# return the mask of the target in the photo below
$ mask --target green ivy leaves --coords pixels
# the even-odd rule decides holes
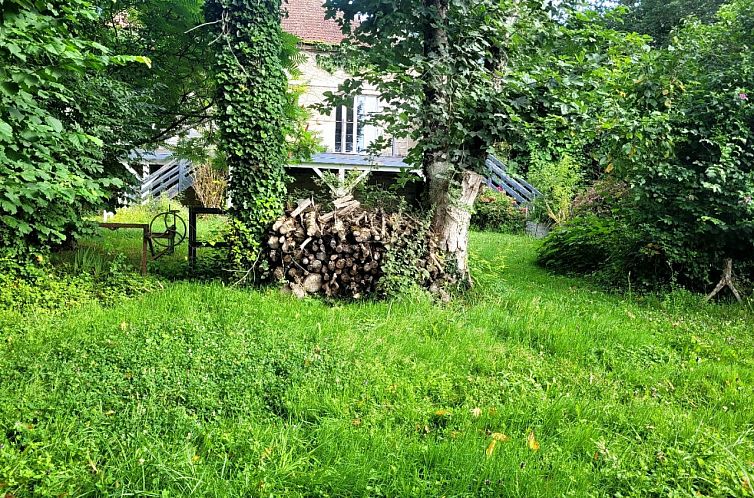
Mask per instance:
[[[145,61],[138,57],[108,57],[106,47],[75,34],[80,21],[95,19],[96,13],[90,2],[83,0],[68,0],[62,12],[55,8],[54,3],[7,0],[0,21],[0,147],[0,250],[22,255],[43,251],[76,236],[87,228],[81,217],[102,203],[109,194],[107,189],[119,183],[108,177],[103,166],[103,140],[98,136],[100,131],[88,124],[82,110],[90,95],[83,94],[84,83],[91,81],[109,65]]]
[[[226,157],[231,175],[229,190],[235,219],[234,254],[235,263],[243,268],[253,264],[261,237],[269,224],[282,213],[286,189],[284,168],[286,161],[285,120],[287,81],[280,58],[281,49],[280,0],[212,0],[207,4],[208,21],[223,20],[217,28],[224,43],[219,43],[215,62],[217,86],[217,108],[221,110],[218,122],[221,133],[221,146]]]

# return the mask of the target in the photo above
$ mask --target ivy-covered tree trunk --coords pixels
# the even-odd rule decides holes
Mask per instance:
[[[287,79],[280,61],[281,45],[281,0],[209,0],[206,9],[208,22],[215,22],[219,35],[216,65],[218,125],[221,133],[221,148],[225,155],[231,175],[229,187],[231,210],[236,222],[236,246],[245,250],[245,257],[234,250],[236,263],[249,266],[256,255],[264,230],[283,212],[285,192],[285,151],[284,118],[286,99]]]
[[[425,10],[430,13],[424,31],[424,50],[428,69],[424,78],[423,126],[429,136],[424,145],[423,169],[426,180],[427,197],[433,211],[431,228],[439,251],[444,257],[449,270],[462,282],[471,284],[468,262],[468,238],[472,209],[481,185],[481,176],[469,170],[462,170],[451,163],[451,157],[455,156],[449,148],[446,140],[449,135],[449,100],[446,92],[448,72],[448,36],[446,26],[449,0],[424,0]]]

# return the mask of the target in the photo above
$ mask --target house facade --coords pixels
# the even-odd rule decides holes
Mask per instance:
[[[326,20],[322,0],[288,0],[286,5],[287,15],[282,21],[283,30],[300,38],[305,61],[299,68],[302,76],[290,84],[303,85],[306,89],[300,100],[301,104],[309,108],[325,101],[324,92],[337,92],[339,85],[349,77],[344,70],[326,68],[317,61],[321,57],[327,57],[327,47],[336,47],[344,38],[335,20]],[[328,154],[366,154],[367,148],[383,133],[378,127],[365,123],[369,114],[380,111],[382,107],[378,94],[374,88],[366,87],[361,94],[355,98],[352,106],[339,106],[327,116],[314,111],[309,124],[311,130],[317,133]],[[381,155],[387,157],[405,157],[411,145],[408,139],[396,139],[388,149],[383,151]]]
[[[344,70],[332,68],[338,64],[323,64],[322,59],[338,53],[327,49],[335,47],[342,42],[343,36],[335,20],[326,20],[322,0],[288,0],[286,6],[287,16],[282,19],[282,29],[300,38],[304,61],[299,67],[300,76],[290,83],[306,88],[299,102],[312,111],[308,126],[319,138],[325,152],[316,154],[305,163],[289,163],[288,172],[295,180],[294,189],[311,190],[317,187],[316,177],[324,178],[326,172],[334,173],[344,184],[347,173],[355,171],[360,181],[368,178],[370,183],[391,184],[398,173],[410,168],[403,160],[413,145],[408,139],[393,139],[388,147],[375,157],[366,153],[369,147],[384,131],[368,122],[369,114],[382,110],[382,104],[375,88],[366,87],[354,100],[352,105],[337,107],[328,114],[319,113],[314,106],[325,102],[325,92],[337,92],[339,87],[349,76]],[[193,183],[190,163],[177,159],[165,148],[142,155],[145,162],[143,172],[134,172],[141,180],[142,187],[139,195],[142,200],[164,194],[172,197],[190,188]],[[488,180],[490,186],[503,190],[520,203],[529,202],[538,192],[523,180],[510,177],[498,160],[491,156],[487,162],[490,173]],[[416,182],[402,192],[412,198],[421,187],[421,182]],[[337,196],[337,188],[331,187]]]
[[[366,122],[370,113],[378,112],[382,107],[375,88],[367,88],[356,98],[351,106],[340,106],[327,115],[318,112],[312,107],[325,101],[325,92],[335,92],[348,77],[347,72],[337,69],[329,70],[317,61],[330,53],[329,47],[336,47],[344,38],[335,20],[326,20],[323,0],[288,0],[284,7],[288,14],[281,21],[283,30],[300,38],[304,61],[299,67],[299,77],[289,83],[306,88],[298,102],[312,111],[308,127],[319,139],[324,150],[303,163],[291,163],[287,171],[295,180],[294,188],[313,190],[316,186],[314,180],[329,171],[344,180],[349,171],[359,171],[366,178],[368,172],[372,182],[388,183],[400,172],[409,167],[402,161],[411,146],[407,139],[392,140],[391,146],[375,157],[367,155],[367,148],[383,133],[379,128]],[[142,187],[139,195],[141,199],[165,195],[172,197],[189,189],[193,183],[188,162],[174,158],[168,149],[162,148],[141,155],[145,163],[142,172],[133,172],[140,178]]]

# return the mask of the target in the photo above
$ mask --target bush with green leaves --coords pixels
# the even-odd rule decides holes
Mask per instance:
[[[585,57],[581,91],[573,92],[564,84],[552,90],[568,112],[543,118],[542,130],[549,123],[562,123],[563,137],[572,141],[601,171],[588,179],[607,177],[617,185],[625,185],[620,198],[608,203],[601,216],[617,218],[635,244],[628,245],[632,253],[612,261],[624,261],[621,273],[649,275],[657,270],[656,284],[673,281],[693,289],[709,290],[720,275],[726,258],[733,259],[737,270],[746,268],[754,257],[754,152],[750,145],[754,140],[754,58],[751,49],[754,14],[746,1],[734,0],[722,8],[713,24],[690,20],[673,32],[669,48],[651,49],[645,39],[627,36],[623,45],[610,37],[594,36],[603,46],[603,55],[596,59]],[[583,240],[584,260],[589,261],[591,241]],[[579,244],[561,246],[578,253]],[[563,64],[566,68],[575,60],[565,56]],[[590,29],[586,22],[581,29],[582,36]],[[591,231],[582,231],[584,237],[592,237]],[[571,230],[571,241],[580,232]],[[644,262],[647,268],[636,268]],[[587,72],[595,60],[597,65]]]
[[[681,284],[706,290],[719,276],[725,257],[744,264],[754,258],[754,153],[750,145],[754,140],[754,56],[751,50],[754,15],[748,2],[736,0],[721,9],[715,23],[710,25],[689,21],[673,34],[671,48],[648,52],[632,70],[632,79],[616,80],[611,95],[606,95],[604,112],[601,121],[612,156],[608,166],[628,183],[631,198],[622,216],[667,262]]]
[[[99,87],[90,83],[110,67],[135,62],[150,62],[145,58],[112,55],[106,47],[81,36],[83,26],[97,17],[97,9],[87,0],[36,2],[9,0],[3,3],[0,18],[0,179],[0,249],[16,256],[32,253],[43,253],[49,248],[74,239],[87,229],[82,214],[100,205],[119,181],[103,168],[103,139],[97,134],[102,130],[88,112],[89,98],[95,98]]]
[[[476,230],[515,234],[521,233],[525,230],[526,220],[526,215],[525,211],[518,207],[513,199],[503,192],[490,188],[486,188],[480,194],[476,201],[471,220],[472,227]]]
[[[555,228],[543,242],[538,251],[537,261],[540,266],[555,272],[574,275],[590,275],[603,287],[611,289],[636,289],[649,290],[674,283],[674,275],[671,268],[662,256],[658,246],[647,241],[623,220],[610,216],[590,215],[576,217]]]
[[[542,194],[535,202],[535,211],[542,214],[538,217],[540,221],[558,224],[565,222],[571,217],[572,204],[582,183],[582,162],[578,161],[574,154],[567,151],[560,151],[553,153],[549,151],[542,151],[532,148],[530,155],[529,180]]]

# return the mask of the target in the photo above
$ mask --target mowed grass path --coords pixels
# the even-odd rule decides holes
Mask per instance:
[[[469,295],[447,306],[419,297],[376,303],[329,305],[316,300],[298,301],[275,292],[228,289],[216,284],[171,283],[165,290],[107,308],[91,305],[53,316],[0,316],[0,496],[221,496],[753,496],[754,480],[754,315],[744,306],[703,306],[696,297],[678,292],[656,300],[607,295],[580,281],[548,275],[533,265],[535,242],[521,237],[479,234],[473,238],[478,284]]]

